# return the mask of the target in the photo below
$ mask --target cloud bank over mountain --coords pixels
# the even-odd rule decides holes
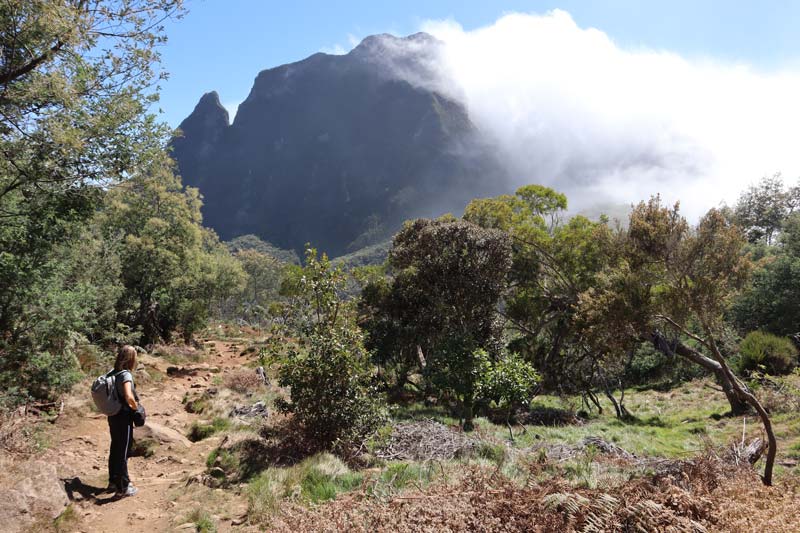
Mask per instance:
[[[693,218],[723,201],[733,202],[741,190],[764,175],[780,171],[791,181],[800,174],[800,153],[796,131],[800,120],[800,72],[760,72],[748,65],[723,63],[708,59],[689,59],[667,51],[621,48],[599,29],[579,27],[567,12],[557,10],[543,15],[507,14],[488,27],[465,31],[456,21],[427,21],[421,28],[445,43],[435,65],[442,76],[439,80],[408,80],[415,84],[432,85],[464,101],[474,122],[486,133],[494,138],[518,183],[543,182],[569,194],[573,210],[604,202],[635,202],[658,192],[669,201],[680,200],[684,211]]]

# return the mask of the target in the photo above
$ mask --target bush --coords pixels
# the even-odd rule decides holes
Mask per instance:
[[[797,364],[797,352],[790,339],[759,331],[753,331],[746,336],[740,345],[740,352],[739,371],[746,374],[756,371],[762,371],[774,375],[788,374]]]
[[[356,325],[350,303],[341,299],[346,280],[341,269],[334,269],[325,255],[318,259],[316,250],[308,249],[305,268],[295,267],[283,288],[285,294],[294,300],[287,323],[293,328],[289,335],[298,339],[298,343],[286,346],[276,343],[266,346],[272,359],[281,363],[278,373],[279,385],[290,388],[290,401],[279,400],[275,403],[280,410],[293,413],[296,420],[304,430],[305,437],[318,449],[343,449],[357,443],[380,426],[386,418],[382,400],[373,383],[374,368],[364,344],[362,333]]]
[[[234,372],[225,377],[224,384],[226,387],[236,392],[243,394],[251,393],[264,387],[264,383],[260,376],[256,373],[255,369],[243,369]]]
[[[307,338],[306,349],[292,349],[279,371],[279,382],[281,386],[290,388],[291,403],[281,402],[277,406],[284,412],[292,412],[305,431],[307,437],[322,448],[329,448],[339,445],[346,445],[366,436],[381,425],[386,419],[379,396],[373,385],[369,356],[363,346],[360,332],[343,326]]]

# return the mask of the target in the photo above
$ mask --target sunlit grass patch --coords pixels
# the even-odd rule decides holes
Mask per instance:
[[[339,459],[328,453],[322,453],[311,457],[296,465],[286,468],[268,468],[251,481],[247,489],[248,501],[248,510],[251,520],[261,523],[267,523],[278,510],[281,502],[286,500],[307,504],[317,504],[335,498],[338,494],[356,489],[362,486],[364,477],[361,473],[352,471]]]
[[[191,427],[188,437],[193,443],[209,437],[216,433],[227,430],[231,427],[231,423],[230,419],[222,417],[216,417],[209,423],[194,422]]]

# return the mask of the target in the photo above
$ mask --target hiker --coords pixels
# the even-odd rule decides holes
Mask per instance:
[[[118,413],[108,417],[111,441],[108,463],[109,475],[109,489],[114,490],[119,497],[126,497],[135,495],[138,491],[130,482],[128,474],[127,461],[132,444],[134,419],[137,413],[141,413],[135,389],[132,372],[136,366],[137,352],[133,346],[125,345],[119,349],[113,371],[117,395],[122,406]]]

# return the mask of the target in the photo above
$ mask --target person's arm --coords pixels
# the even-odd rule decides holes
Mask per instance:
[[[132,383],[129,381],[123,382],[123,387],[124,399],[127,405],[134,411],[136,411],[138,407],[136,400],[133,393]]]

